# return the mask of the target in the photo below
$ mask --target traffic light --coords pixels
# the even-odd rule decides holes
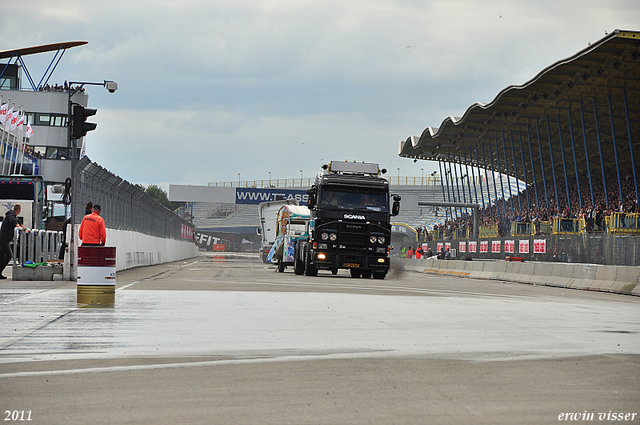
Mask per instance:
[[[95,115],[98,109],[87,108],[77,104],[73,104],[72,129],[72,138],[77,139],[82,138],[89,131],[95,130],[97,126],[97,123],[86,122],[87,117]]]

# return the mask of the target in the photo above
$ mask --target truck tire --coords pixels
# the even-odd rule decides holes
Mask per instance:
[[[353,268],[351,269],[350,270],[350,274],[352,278],[359,278],[361,275],[361,271],[359,269],[355,269]]]
[[[372,274],[372,270],[362,270],[361,275],[362,277],[366,279],[371,278]]]
[[[338,273],[338,269],[336,268],[332,268],[331,271],[332,275],[337,275]]]
[[[308,276],[317,276],[318,270],[315,265],[311,265],[311,254],[308,249],[305,249],[306,254],[305,257],[306,258],[305,265],[305,275]]]
[[[305,271],[305,263],[303,254],[303,250],[304,244],[296,244],[294,252],[294,271],[295,275],[303,275]]]
[[[376,279],[385,279],[386,275],[386,273],[384,272],[374,272],[373,274],[373,278]]]
[[[278,272],[283,273],[286,267],[283,261],[282,260],[278,260]]]

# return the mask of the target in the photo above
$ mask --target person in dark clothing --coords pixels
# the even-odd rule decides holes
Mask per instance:
[[[0,228],[0,279],[5,279],[7,278],[1,274],[13,257],[13,253],[10,244],[14,237],[14,229],[17,227],[22,229],[26,229],[20,222],[17,217],[21,211],[21,204],[15,204],[12,210],[7,212]]]

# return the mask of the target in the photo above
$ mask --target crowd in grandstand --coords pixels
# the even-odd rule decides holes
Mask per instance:
[[[54,92],[68,92],[70,87],[66,80],[63,85],[55,84],[52,86],[48,84],[39,87],[39,91]],[[74,87],[71,87],[71,89],[77,91],[81,93],[82,93],[86,92],[83,86],[78,86]]]
[[[580,176],[580,195],[575,184],[575,175],[569,183],[569,203],[567,199],[567,192],[563,181],[555,188],[553,182],[548,182],[545,189],[544,184],[538,183],[538,196],[536,200],[534,186],[529,184],[529,189],[510,199],[499,198],[480,211],[479,226],[490,227],[497,227],[498,236],[510,235],[512,222],[534,223],[536,234],[540,234],[540,222],[548,222],[557,218],[584,219],[586,232],[600,231],[604,230],[606,217],[616,212],[629,213],[640,213],[640,207],[637,203],[632,171],[621,172],[619,186],[616,170],[604,173],[607,184],[606,197],[603,185],[597,183],[601,175],[592,174],[593,194],[594,203],[592,200],[588,176]],[[446,237],[451,237],[456,230],[473,229],[473,219],[470,214],[465,213],[454,219],[450,217],[444,223],[434,227],[433,232],[441,232]],[[418,240],[433,240],[433,233],[429,233],[426,228],[418,227]],[[619,199],[621,186],[623,198]],[[556,189],[558,197],[556,202]],[[531,205],[527,204],[530,199]]]

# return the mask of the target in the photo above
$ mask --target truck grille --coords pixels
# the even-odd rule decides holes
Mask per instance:
[[[368,237],[367,233],[361,234],[357,234],[351,233],[341,232],[339,238],[339,243],[345,245],[357,245],[362,246],[367,245],[368,241]]]

